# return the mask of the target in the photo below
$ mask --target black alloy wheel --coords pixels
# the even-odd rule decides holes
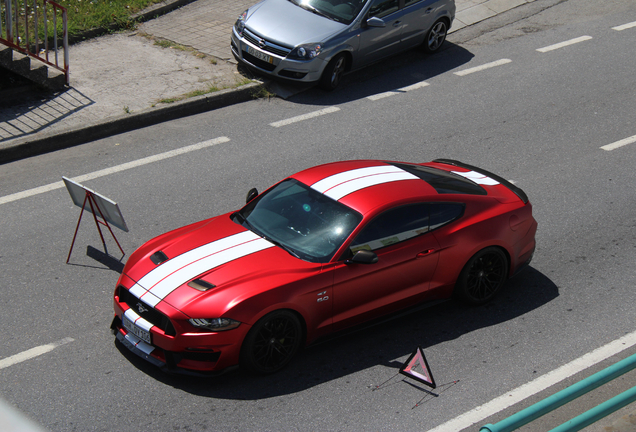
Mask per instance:
[[[250,372],[260,374],[274,373],[287,365],[300,348],[302,340],[302,329],[299,319],[294,313],[284,310],[279,310],[270,313],[259,320],[253,327],[245,338],[240,355],[240,366]]]
[[[433,53],[439,50],[444,42],[446,38],[448,30],[448,26],[446,20],[441,19],[435,22],[427,34],[423,46],[424,50],[428,53]]]
[[[328,64],[323,72],[320,82],[320,87],[324,90],[331,91],[338,87],[346,70],[346,59],[345,54],[342,53],[335,56]]]
[[[471,258],[465,266],[458,279],[455,289],[455,297],[468,303],[477,305],[486,303],[494,297],[503,285],[507,277],[508,271],[507,257],[502,250],[496,247],[490,247],[480,251]]]

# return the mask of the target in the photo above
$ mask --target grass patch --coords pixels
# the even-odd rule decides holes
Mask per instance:
[[[231,88],[235,88],[251,83],[252,81],[251,79],[244,77],[239,78],[234,85],[228,86],[219,87],[215,85],[211,85],[206,89],[196,90],[192,91],[180,96],[162,99],[157,102],[159,103],[168,104],[194,97],[201,96],[212,93]]]
[[[182,51],[194,51],[194,49],[189,47],[184,46],[180,44],[173,42],[169,40],[161,39],[156,39],[153,44],[163,48],[167,48],[176,49]]]
[[[107,27],[114,24],[123,28],[134,28],[135,24],[131,17],[135,14],[154,4],[158,3],[162,0],[59,0],[58,4],[68,9],[68,26],[69,36],[73,36],[92,29],[103,27]]]
[[[122,29],[133,29],[137,23],[131,17],[152,5],[161,2],[161,0],[58,0],[55,2],[67,9],[68,29],[68,38],[79,36],[91,30],[102,28],[108,28],[114,25]],[[52,7],[47,7],[48,34],[49,39],[53,36],[53,18]],[[61,15],[57,16],[57,30],[58,38],[62,37],[63,32]],[[40,38],[44,39],[44,28],[42,15],[39,19],[38,32]],[[22,17],[18,23],[16,34],[24,35],[24,22]],[[23,1],[19,1],[20,16],[24,16],[24,8]],[[33,12],[29,13],[29,21],[33,20]],[[38,9],[42,8],[41,1],[38,1]]]

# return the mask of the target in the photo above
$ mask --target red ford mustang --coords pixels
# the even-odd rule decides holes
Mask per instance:
[[[213,373],[238,365],[252,372],[271,373],[285,366],[300,348],[322,336],[425,301],[453,297],[478,305],[491,299],[507,279],[529,263],[534,253],[536,225],[529,200],[522,190],[490,172],[448,159],[421,164],[363,160],[333,163],[311,168],[290,176],[261,194],[251,190],[245,208],[171,231],[147,242],[129,257],[115,290],[113,331],[119,341],[135,353],[167,371]]]

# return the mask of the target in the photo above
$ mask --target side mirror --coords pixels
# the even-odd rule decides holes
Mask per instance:
[[[377,254],[372,251],[368,250],[358,250],[353,256],[353,257],[345,262],[347,264],[351,263],[364,264],[373,264],[378,262],[378,258]]]
[[[255,188],[253,188],[249,190],[246,197],[246,204],[248,203],[255,198],[259,194],[257,189]]]
[[[383,28],[381,27],[386,27],[386,23],[381,19],[377,17],[372,17],[366,20],[366,25],[369,27],[378,27]]]

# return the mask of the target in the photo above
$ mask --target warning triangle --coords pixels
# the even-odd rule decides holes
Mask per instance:
[[[417,348],[402,366],[399,372],[400,373],[416,380],[434,389],[437,387],[421,347],[417,347]]]

